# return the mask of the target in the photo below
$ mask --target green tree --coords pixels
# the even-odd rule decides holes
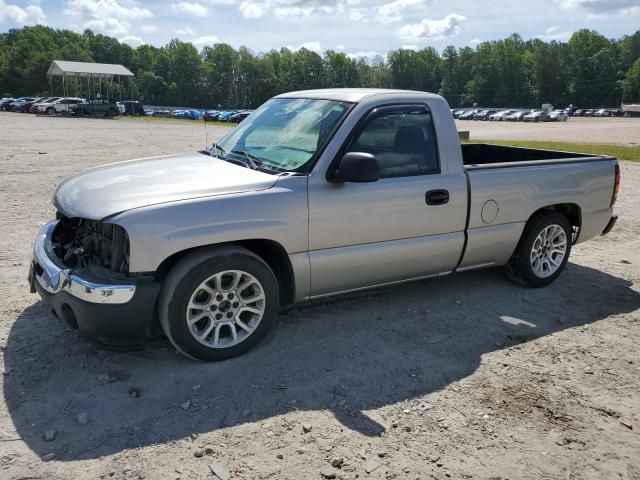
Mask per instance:
[[[624,80],[624,101],[628,103],[640,103],[640,56],[631,67],[627,73]]]

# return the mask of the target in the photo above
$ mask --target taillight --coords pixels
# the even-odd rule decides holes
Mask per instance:
[[[611,203],[611,207],[613,207],[617,199],[618,191],[619,193],[620,181],[620,168],[618,163],[616,163],[615,167],[615,171],[614,188]]]

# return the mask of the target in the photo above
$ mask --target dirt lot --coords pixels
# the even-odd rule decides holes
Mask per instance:
[[[456,121],[459,130],[470,130],[472,140],[492,139],[511,140],[524,140],[570,142],[609,143],[624,145],[640,145],[640,118],[572,118],[565,122],[536,123],[475,121]]]
[[[43,118],[0,113],[0,283],[0,343],[2,350],[2,397],[0,401],[0,479],[214,479],[210,466],[223,465],[234,479],[320,479],[322,470],[344,479],[492,478],[497,479],[640,479],[640,195],[640,164],[622,164],[623,189],[618,202],[619,224],[612,234],[575,247],[567,269],[552,287],[532,291],[507,282],[500,270],[482,271],[385,289],[304,308],[282,317],[259,348],[242,357],[218,364],[198,364],[176,355],[165,340],[156,340],[143,352],[110,352],[93,346],[52,316],[36,295],[29,294],[26,280],[32,240],[38,226],[53,216],[50,198],[56,184],[71,173],[93,165],[143,156],[192,151],[202,146],[203,128],[186,123]],[[548,134],[574,125],[536,126]],[[510,132],[512,125],[489,126]],[[210,139],[224,130],[209,129]]]

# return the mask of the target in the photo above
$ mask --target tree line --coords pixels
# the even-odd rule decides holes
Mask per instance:
[[[225,107],[256,107],[270,97],[286,91],[335,87],[376,87],[410,89],[441,93],[453,107],[474,105],[530,107],[550,103],[558,107],[572,104],[578,107],[618,106],[623,102],[640,102],[640,31],[617,39],[609,39],[594,31],[585,29],[575,32],[567,42],[534,40],[525,41],[516,33],[502,40],[481,42],[475,48],[447,46],[441,53],[431,47],[416,50],[402,49],[390,51],[386,57],[354,59],[342,52],[330,50],[321,55],[305,48],[295,51],[285,48],[256,54],[244,46],[237,49],[223,42],[198,50],[193,44],[175,39],[160,48],[146,44],[133,48],[111,37],[85,30],[83,34],[39,26],[11,30],[0,34],[0,92],[14,95],[47,94],[51,88],[46,73],[52,59],[123,64],[135,74],[131,89],[123,87],[122,97],[133,96],[148,105],[177,105],[206,108]]]

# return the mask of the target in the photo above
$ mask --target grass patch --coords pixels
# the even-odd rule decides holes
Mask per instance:
[[[196,125],[202,126],[204,120],[185,119],[170,117],[137,116],[130,116],[122,116],[117,118],[146,122],[173,122],[190,123]],[[228,122],[208,121],[207,124],[209,126],[216,126],[232,128],[238,125],[237,124]]]
[[[472,140],[467,143],[488,143],[509,146],[566,151],[581,153],[586,153],[600,155],[608,155],[613,156],[620,160],[640,162],[640,146],[631,146],[608,144],[601,144],[568,142],[527,141],[512,140]]]

